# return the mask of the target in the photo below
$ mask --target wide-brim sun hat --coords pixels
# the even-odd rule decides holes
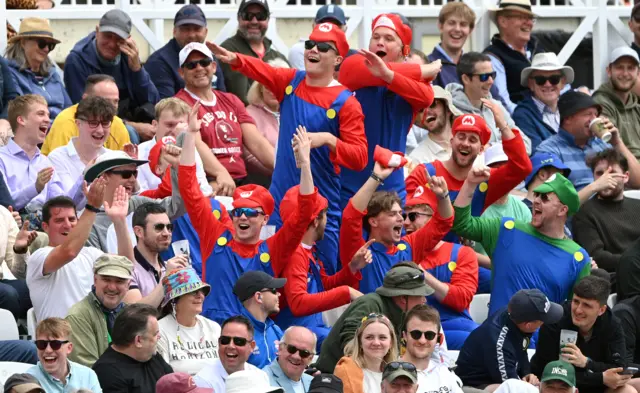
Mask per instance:
[[[32,17],[22,19],[18,34],[10,38],[8,42],[13,43],[24,38],[30,39],[33,38],[42,38],[58,44],[62,41],[55,38],[53,34],[53,31],[47,19]]]
[[[539,53],[534,56],[532,60],[531,66],[524,68],[521,73],[521,85],[524,87],[528,87],[528,81],[530,74],[534,71],[561,71],[565,78],[568,85],[574,81],[574,70],[568,66],[561,65],[555,53],[551,52],[547,52],[545,53]]]
[[[140,160],[131,158],[128,154],[122,151],[118,151],[110,150],[98,156],[94,164],[86,168],[84,172],[84,178],[87,183],[90,183],[107,171],[120,166],[132,164],[139,166],[148,163],[148,160]]]
[[[162,280],[164,295],[163,301],[161,306],[163,307],[172,300],[189,293],[191,293],[203,289],[205,297],[210,293],[211,288],[209,284],[202,282],[202,281],[194,268],[189,267],[187,268],[176,269],[168,272]]]

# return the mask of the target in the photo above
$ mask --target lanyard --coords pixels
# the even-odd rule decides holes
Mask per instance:
[[[106,325],[107,327],[107,332],[108,342],[109,346],[111,344],[112,340],[109,330],[109,325],[108,314],[106,313],[104,313]]]

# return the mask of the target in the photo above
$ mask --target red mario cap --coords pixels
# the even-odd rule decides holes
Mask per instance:
[[[470,132],[476,133],[480,138],[482,145],[486,145],[489,141],[491,136],[491,132],[485,121],[481,116],[474,114],[465,114],[456,118],[452,126],[452,134],[455,136],[456,133],[461,131]]]
[[[275,204],[274,200],[268,190],[261,186],[253,184],[249,184],[236,188],[233,197],[233,202],[232,204],[234,208],[254,208],[261,207],[266,215],[271,215],[273,212]]]
[[[426,204],[432,209],[436,211],[438,204],[437,196],[435,194],[428,186],[418,186],[412,195],[407,198],[405,205],[405,207],[409,207]]]
[[[296,185],[288,190],[281,201],[279,210],[281,218],[289,217],[295,213],[298,209],[298,199],[300,186]],[[320,213],[324,209],[328,208],[328,200],[318,193],[315,187],[315,197],[312,215],[312,219],[315,219]]]
[[[402,21],[402,19],[396,14],[387,13],[378,15],[372,22],[372,32],[379,27],[385,27],[394,30],[403,44],[403,55],[408,56],[410,51],[410,47],[412,40],[412,31],[410,27]]]
[[[333,42],[336,46],[339,56],[345,57],[349,50],[349,45],[344,31],[339,27],[331,23],[325,22],[326,23],[321,23],[315,26],[309,38],[311,40],[318,42]]]
[[[393,152],[378,145],[377,144],[374,150],[374,154],[373,159],[381,165],[386,168],[394,168],[398,169],[404,166],[408,161],[402,152]]]
[[[160,162],[160,157],[163,147],[167,144],[177,144],[176,139],[172,136],[165,136],[154,145],[154,146],[150,151],[148,159],[149,161],[149,166],[153,174],[159,177],[163,177],[164,173],[158,173],[158,166]]]

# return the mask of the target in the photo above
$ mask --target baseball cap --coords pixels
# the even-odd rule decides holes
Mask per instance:
[[[239,13],[243,12],[247,7],[253,4],[257,4],[263,7],[266,12],[270,14],[269,6],[267,0],[242,0],[239,7],[238,12]]]
[[[508,161],[508,157],[505,153],[503,149],[502,143],[496,143],[487,149],[484,154],[485,165],[489,166],[489,165],[497,163],[504,162]]]
[[[376,289],[376,293],[382,296],[390,297],[399,296],[428,296],[434,293],[434,289],[427,285],[425,282],[424,272],[413,262],[402,262],[394,266],[385,274],[382,286]]]
[[[93,270],[96,275],[116,277],[126,279],[132,279],[133,264],[127,257],[110,254],[104,254],[95,261]]]
[[[489,141],[491,136],[491,132],[487,125],[485,120],[481,116],[474,114],[465,114],[456,118],[452,126],[452,134],[455,136],[457,132],[465,131],[466,132],[471,132],[475,133],[480,137],[481,143],[484,147]]]
[[[104,14],[100,20],[98,29],[100,33],[111,32],[124,39],[129,38],[131,34],[132,22],[130,17],[124,12],[118,9],[113,9]]]
[[[373,20],[372,25],[372,32],[379,27],[385,27],[391,29],[396,32],[405,48],[403,50],[407,49],[411,45],[412,39],[412,31],[409,25],[403,22],[402,18],[398,15],[391,13],[384,13],[379,15]]]
[[[234,208],[254,208],[261,207],[264,211],[266,215],[271,215],[273,212],[275,204],[274,200],[268,190],[261,186],[253,184],[249,184],[236,188],[234,192],[232,204]]]
[[[561,95],[558,101],[558,109],[560,114],[561,120],[566,118],[582,110],[587,109],[592,107],[597,109],[599,115],[602,109],[601,105],[595,102],[591,96],[585,93],[572,90],[570,90]]]
[[[203,27],[207,26],[206,18],[202,10],[198,5],[194,4],[189,4],[182,7],[176,14],[174,18],[174,27],[178,27],[184,25],[190,24],[191,25],[195,25]]]
[[[4,383],[4,393],[8,393],[12,390],[17,393],[27,393],[35,391],[37,392],[46,393],[40,384],[37,378],[30,374],[25,373],[23,374],[14,374],[7,379]]]
[[[537,289],[522,289],[512,296],[508,304],[509,313],[512,319],[517,323],[537,321],[541,321],[544,323],[554,323],[559,321],[563,315],[563,310],[562,306],[549,300],[544,293]]]
[[[340,6],[332,4],[328,4],[330,5],[325,5],[319,8],[314,19],[316,24],[329,21],[333,21],[337,22],[341,26],[346,24],[346,18],[344,12]]]
[[[159,379],[156,384],[156,393],[214,393],[214,389],[197,387],[192,377],[186,373],[176,372],[174,373],[166,374]]]
[[[391,382],[400,377],[405,377],[409,379],[414,384],[416,384],[418,380],[416,367],[412,363],[397,361],[391,362],[386,365],[383,371],[382,379]]]
[[[557,156],[555,154],[543,152],[535,153],[530,159],[532,164],[532,170],[530,174],[525,178],[525,188],[527,188],[535,176],[542,168],[547,167],[553,167],[562,170],[565,177],[569,176],[571,169],[563,163],[561,159]]]
[[[343,393],[343,384],[340,378],[332,374],[324,373],[315,376],[311,381],[309,388],[308,393]]]
[[[98,177],[107,171],[123,165],[134,164],[138,166],[148,163],[147,160],[132,159],[126,152],[119,150],[116,151],[110,150],[97,157],[97,158],[94,164],[86,168],[84,172],[84,179],[89,183],[93,182]]]
[[[611,52],[609,60],[609,64],[613,64],[619,59],[623,57],[629,57],[633,59],[637,63],[635,64],[640,64],[640,59],[637,52],[629,46],[623,46],[615,49]]]
[[[264,272],[260,271],[248,271],[241,275],[233,287],[233,292],[239,299],[242,302],[252,297],[255,293],[264,289],[278,289],[283,288],[287,280],[284,278],[275,278]]]
[[[281,217],[289,217],[296,213],[299,209],[298,198],[300,194],[299,190],[301,186],[297,185],[288,190],[285,194],[280,204],[279,211]],[[315,197],[313,203],[312,219],[316,219],[323,210],[328,208],[328,200],[319,193],[316,188],[314,195]]]
[[[542,376],[540,381],[545,382],[557,380],[561,381],[567,384],[571,387],[575,387],[576,383],[575,368],[569,363],[562,360],[557,360],[548,363],[545,367],[543,371]]]
[[[213,61],[213,55],[209,48],[203,43],[196,42],[192,42],[184,46],[179,53],[179,66],[181,67],[185,62],[191,53],[191,52],[196,51],[201,53]]]
[[[556,173],[551,176],[543,183],[534,189],[534,192],[544,194],[552,192],[556,194],[561,202],[568,207],[569,210],[568,215],[570,216],[575,214],[578,210],[580,205],[580,201],[576,190],[572,183],[564,176],[560,173]]]

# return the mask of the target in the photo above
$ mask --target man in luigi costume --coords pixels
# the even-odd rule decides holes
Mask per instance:
[[[375,292],[364,295],[355,300],[345,311],[334,325],[322,345],[320,355],[316,365],[319,370],[326,373],[333,373],[335,366],[344,353],[344,347],[354,336],[364,317],[374,314],[384,315],[390,320],[395,329],[396,336],[400,338],[405,315],[414,306],[426,303],[426,297],[433,293],[434,289],[426,284],[424,273],[414,262],[400,262],[395,265],[385,274],[382,287],[377,288]]]
[[[473,217],[470,210],[471,197],[477,185],[489,178],[489,168],[475,168],[470,172],[455,202],[455,218],[453,230],[463,238],[481,242],[491,259],[492,277],[492,284],[489,316],[507,304],[510,298],[520,289],[539,288],[552,302],[561,303],[571,296],[573,287],[581,278],[590,274],[591,267],[590,258],[586,251],[576,243],[565,236],[564,227],[568,218],[576,213],[580,205],[578,194],[570,181],[560,173],[556,173],[534,189],[534,197],[531,223],[521,222],[509,217],[495,218]]]

